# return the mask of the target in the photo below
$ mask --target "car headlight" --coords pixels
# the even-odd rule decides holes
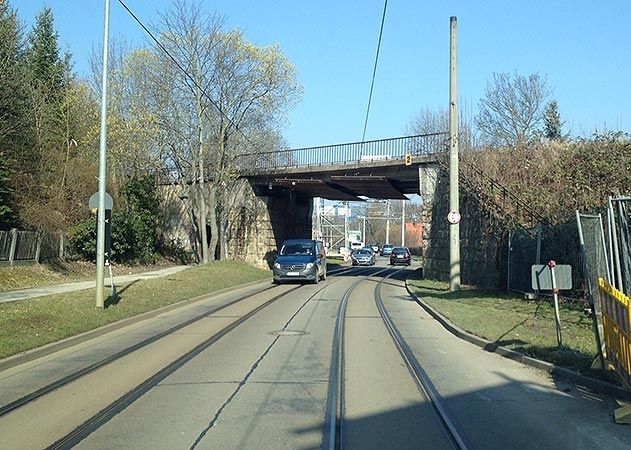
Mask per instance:
[[[314,265],[314,263],[310,262],[306,264],[306,269],[311,269]]]
[[[278,269],[282,268],[281,267],[280,263],[276,262],[274,264],[274,268]]]

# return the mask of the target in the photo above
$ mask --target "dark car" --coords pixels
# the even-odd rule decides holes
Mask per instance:
[[[409,266],[411,263],[411,255],[409,249],[405,247],[393,247],[390,257],[390,265],[404,264]]]
[[[323,242],[309,239],[294,239],[284,241],[274,263],[273,270],[273,282],[277,284],[283,281],[309,281],[317,284],[320,279],[325,280],[327,265]]]
[[[371,249],[367,248],[363,248],[355,251],[352,255],[351,258],[353,266],[360,265],[375,265],[375,254]]]
[[[379,244],[375,244],[370,244],[370,246],[372,249],[376,254],[379,253],[380,249],[380,248]]]
[[[381,249],[381,253],[380,251],[381,256],[389,256],[392,252],[392,248],[393,250],[394,246],[390,244],[384,244]]]

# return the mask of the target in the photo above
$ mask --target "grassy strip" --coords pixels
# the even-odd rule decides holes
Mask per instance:
[[[27,288],[40,287],[69,282],[93,280],[96,273],[95,263],[83,261],[66,261],[54,260],[40,264],[31,263],[12,266],[4,265],[0,266],[0,292],[16,290]],[[137,273],[159,270],[174,265],[168,261],[164,260],[150,266],[142,265],[127,266],[117,264],[113,265],[114,275]]]
[[[111,323],[190,298],[252,281],[270,278],[270,272],[241,263],[232,261],[222,261],[203,266],[192,267],[176,274],[165,277],[136,281],[118,288],[119,297],[117,303],[104,310],[95,308],[95,293],[93,289],[62,294],[9,303],[0,304],[0,358],[5,358],[12,355],[88,331]]]
[[[557,348],[554,306],[548,300],[530,301],[518,297],[486,293],[471,289],[450,294],[447,283],[428,280],[409,280],[410,285],[418,296],[425,302],[461,329],[502,346],[551,363],[602,378],[609,379],[608,375],[590,368],[598,353],[593,330],[592,318],[580,309],[567,304],[560,305],[563,345],[561,349]]]

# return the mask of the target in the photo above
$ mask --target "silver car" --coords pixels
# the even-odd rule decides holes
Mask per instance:
[[[361,249],[354,252],[351,257],[352,262],[353,266],[362,265],[375,265],[375,253],[370,249]]]

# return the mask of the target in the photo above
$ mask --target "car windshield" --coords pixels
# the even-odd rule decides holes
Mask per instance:
[[[279,254],[282,256],[295,255],[313,255],[313,244],[309,243],[293,243],[291,244],[284,245],[281,249]]]
[[[356,252],[356,254],[364,256],[368,256],[372,255],[372,252],[370,250],[366,250],[362,249]]]

